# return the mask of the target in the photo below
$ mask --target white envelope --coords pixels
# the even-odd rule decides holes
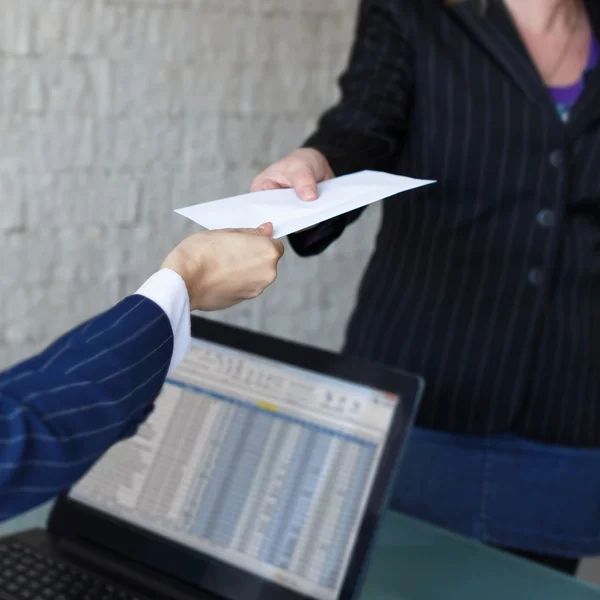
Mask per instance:
[[[273,223],[274,237],[279,238],[388,197],[416,188],[433,183],[435,181],[415,179],[376,171],[363,171],[356,173],[338,177],[318,185],[319,199],[309,202],[300,200],[292,189],[273,190],[249,193],[177,209],[175,212],[188,218],[209,230],[227,228],[254,228],[266,222]]]

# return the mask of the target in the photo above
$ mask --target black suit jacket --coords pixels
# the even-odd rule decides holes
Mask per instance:
[[[512,432],[550,443],[599,446],[600,437],[600,68],[588,74],[585,91],[566,125],[562,122],[501,1],[494,2],[483,16],[474,1],[446,8],[440,0],[363,0],[350,64],[341,79],[342,100],[322,117],[317,132],[305,143],[324,152],[337,175],[364,169],[377,169],[436,180],[438,184],[386,200],[376,249],[364,277],[346,340],[346,352],[424,374],[428,385],[419,419],[420,426],[467,433]],[[355,212],[291,237],[292,245],[301,256],[320,253],[361,213]],[[587,1],[596,35],[600,37],[600,3]]]

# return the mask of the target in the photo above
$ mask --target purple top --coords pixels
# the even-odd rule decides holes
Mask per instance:
[[[583,78],[573,85],[564,87],[550,87],[549,90],[558,110],[559,114],[563,121],[567,121],[569,117],[570,112],[582,93],[584,88],[584,82]],[[595,37],[592,36],[588,61],[585,72],[588,72],[597,66],[600,56],[600,45]]]

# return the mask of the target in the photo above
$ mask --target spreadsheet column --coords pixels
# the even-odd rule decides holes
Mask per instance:
[[[356,521],[365,487],[375,455],[375,446],[357,445],[358,455],[352,467],[352,479],[346,490],[342,509],[336,519],[333,538],[330,543],[329,550],[320,583],[325,587],[332,588],[336,586],[347,550],[353,526]]]
[[[337,471],[329,473],[327,491],[322,499],[326,506],[325,515],[320,529],[317,533],[317,542],[314,553],[311,557],[311,564],[306,575],[310,581],[321,583],[324,567],[330,555],[334,550],[333,546],[336,532],[336,522],[345,502],[348,491],[351,487],[354,474],[354,469],[359,453],[359,446],[342,439],[341,460]]]
[[[306,578],[317,551],[319,543],[319,535],[325,524],[328,512],[327,507],[332,493],[335,474],[339,472],[344,458],[344,443],[339,437],[333,437],[327,454],[324,458],[323,470],[314,501],[302,537],[299,541],[298,548],[291,567],[293,572],[301,577]]]
[[[200,402],[186,391],[182,391],[179,399],[169,420],[161,445],[161,452],[154,458],[150,471],[137,502],[137,508],[144,517],[151,518],[158,518],[168,515],[183,476],[183,471],[195,445],[197,433],[201,428],[207,413],[207,404]]]
[[[227,484],[223,485],[217,510],[214,514],[212,532],[208,535],[212,541],[224,547],[229,547],[239,522],[245,504],[249,499],[249,493],[261,459],[274,420],[261,411],[252,410],[246,428],[242,435],[242,444],[238,447],[232,460],[234,467],[231,471]]]
[[[273,515],[269,523],[268,529],[264,538],[259,557],[263,561],[272,564],[276,564],[279,544],[286,527],[289,525],[288,510],[297,497],[304,465],[308,462],[314,435],[312,431],[306,427],[298,426],[299,430],[298,438],[294,447],[288,469],[282,481],[281,490],[274,505]]]
[[[207,434],[208,439],[203,454],[199,460],[199,470],[193,483],[190,487],[187,501],[185,507],[183,516],[186,529],[190,534],[195,534],[194,528],[197,524],[199,506],[203,501],[206,490],[211,483],[212,472],[219,456],[222,442],[228,431],[231,420],[235,412],[235,407],[231,404],[213,401],[217,412],[212,428]]]
[[[223,501],[227,483],[233,469],[233,462],[240,447],[243,442],[245,430],[251,414],[249,409],[230,404],[231,420],[227,429],[221,439],[215,441],[217,453],[214,465],[209,475],[209,482],[201,496],[195,523],[192,527],[192,533],[202,538],[211,538],[215,526],[214,518],[221,502]]]
[[[286,515],[285,529],[282,533],[275,556],[274,564],[283,570],[289,569],[313,503],[321,475],[327,461],[327,456],[332,444],[333,435],[323,432],[314,432],[310,440],[310,455],[303,469],[302,475],[292,503],[286,510]]]
[[[268,435],[254,481],[247,497],[232,545],[237,551],[254,556],[258,555],[259,547],[252,545],[253,536],[258,526],[259,516],[275,466],[276,457],[280,456],[283,446],[287,424],[282,420],[272,418]]]
[[[261,499],[258,505],[248,547],[249,555],[258,558],[270,552],[272,540],[268,541],[268,536],[271,531],[271,525],[279,504],[285,483],[288,477],[290,466],[293,462],[298,441],[302,432],[301,426],[281,420],[281,436],[282,442],[277,453],[270,456],[271,470],[264,489],[261,493]]]

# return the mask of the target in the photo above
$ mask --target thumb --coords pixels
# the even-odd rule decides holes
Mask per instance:
[[[299,198],[305,201],[315,201],[318,197],[317,181],[312,170],[304,165],[302,165],[292,171],[289,175],[289,179]]]
[[[272,237],[273,233],[273,225],[270,221],[261,225],[257,228],[257,232],[260,236],[261,235],[269,237]]]

